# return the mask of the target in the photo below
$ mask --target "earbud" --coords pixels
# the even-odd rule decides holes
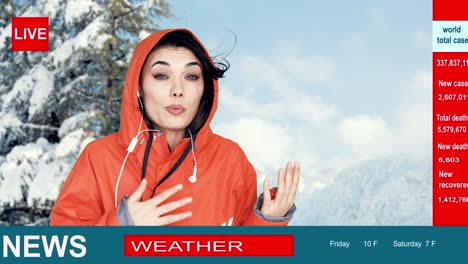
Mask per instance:
[[[192,175],[188,178],[189,182],[194,183],[197,181],[197,175],[196,177],[197,172],[197,168],[198,167],[194,166],[193,175]]]

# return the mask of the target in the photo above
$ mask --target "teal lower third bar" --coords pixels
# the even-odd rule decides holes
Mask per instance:
[[[353,263],[357,261],[361,263],[444,263],[448,260],[466,259],[468,227],[227,227],[81,227],[2,227],[0,244],[1,250],[0,263],[154,263],[187,263],[187,261],[201,261],[205,263],[240,263],[238,261],[278,263]],[[256,236],[263,237],[271,235],[272,240],[262,244],[250,244],[248,250],[265,250],[264,246],[280,249],[283,245],[281,240],[275,241],[275,237],[293,237],[293,244],[290,240],[286,246],[294,245],[292,256],[253,256],[241,256],[219,256],[215,254],[208,256],[158,256],[157,252],[172,250],[173,253],[191,246],[190,250],[198,250],[193,246],[202,244],[203,250],[227,250],[231,237],[236,237],[238,250],[242,250],[242,237]],[[151,235],[152,241],[148,244],[141,244],[139,250],[152,250],[152,256],[124,256],[124,239],[125,235]],[[163,240],[169,235],[177,235],[178,247]],[[216,242],[205,239],[201,241],[190,241],[195,237],[204,237],[215,237]]]

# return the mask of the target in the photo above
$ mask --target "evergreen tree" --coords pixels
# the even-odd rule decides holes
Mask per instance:
[[[135,45],[146,35],[159,29],[158,21],[172,16],[169,4],[163,0],[146,1],[142,0],[37,0],[33,1],[9,0],[0,5],[0,83],[0,191],[8,189],[18,189],[17,194],[13,190],[10,196],[0,196],[0,205],[6,203],[21,209],[14,213],[8,206],[0,207],[0,220],[6,223],[23,224],[35,220],[34,211],[46,216],[42,207],[50,209],[51,201],[40,197],[32,197],[31,193],[36,187],[38,175],[48,175],[42,171],[53,168],[50,177],[63,182],[76,159],[82,145],[78,143],[118,131],[119,123],[121,94],[126,73]],[[49,16],[49,52],[11,52],[11,20],[12,16]],[[41,153],[31,158],[27,152],[28,148],[33,148]],[[14,174],[8,168],[10,163],[18,163]],[[6,182],[19,182],[18,187],[6,185]],[[28,216],[17,216],[24,211]],[[65,151],[64,146],[73,150]],[[23,208],[34,208],[27,211]]]

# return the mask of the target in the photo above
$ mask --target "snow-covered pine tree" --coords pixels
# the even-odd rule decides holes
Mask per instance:
[[[46,218],[63,182],[82,148],[92,139],[116,131],[119,127],[120,103],[121,92],[130,58],[136,43],[148,34],[159,29],[158,22],[163,18],[172,17],[169,4],[162,0],[36,0],[32,1],[10,0],[0,6],[0,92],[0,223],[9,224],[27,224],[41,221]],[[50,52],[11,52],[11,20],[11,16],[49,16]]]

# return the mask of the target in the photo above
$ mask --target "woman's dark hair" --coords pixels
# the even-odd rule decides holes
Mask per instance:
[[[214,90],[213,81],[224,77],[224,73],[231,67],[228,61],[224,59],[220,62],[211,63],[210,60],[205,53],[202,47],[191,34],[185,31],[178,31],[174,31],[167,34],[154,46],[150,53],[158,48],[167,46],[172,47],[184,47],[192,51],[201,63],[204,82],[204,90],[200,101],[199,108],[194,118],[188,127],[192,133],[196,133],[203,127],[209,116],[213,104],[214,96]],[[144,113],[145,119],[148,123],[149,120],[146,113]],[[151,128],[154,125],[150,123],[148,124]],[[141,82],[141,73],[140,75],[140,84]],[[188,136],[187,131],[185,136]]]

